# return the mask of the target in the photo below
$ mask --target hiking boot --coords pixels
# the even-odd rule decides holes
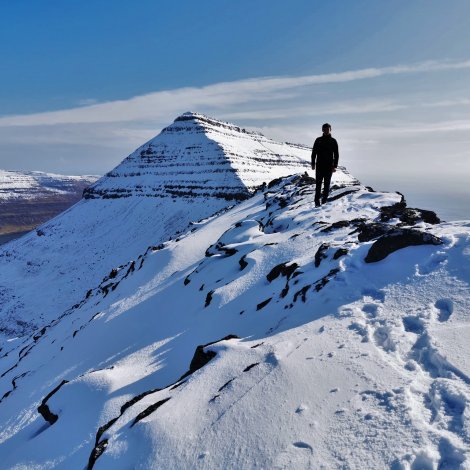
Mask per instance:
[[[325,204],[327,202],[327,198],[323,198],[321,202],[323,203],[321,204]]]
[[[315,207],[320,207],[320,205],[321,205],[319,201],[315,201]]]

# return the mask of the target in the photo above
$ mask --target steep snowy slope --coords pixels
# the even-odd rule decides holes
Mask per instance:
[[[248,132],[233,125],[210,119],[198,114],[186,113],[178,118],[160,134],[137,150],[87,191],[83,200],[66,212],[15,243],[11,243],[0,252],[0,334],[9,338],[27,333],[56,317],[64,310],[79,301],[90,287],[99,283],[105,273],[137,256],[151,243],[156,245],[175,236],[192,222],[208,216],[247,197],[257,185],[279,176],[301,172],[308,167],[309,148],[295,145],[277,143],[258,134]],[[340,170],[335,177],[337,182],[351,182],[354,178]]]
[[[99,178],[95,176],[68,176],[37,172],[0,171],[0,243],[2,243],[5,235],[28,231],[50,219],[66,209],[81,199],[83,190]]]
[[[400,194],[375,192],[357,183],[335,186],[326,206],[314,208],[312,179],[303,175],[283,179],[216,217],[193,225],[175,240],[146,248],[126,264],[117,265],[80,300],[28,339],[8,341],[0,361],[0,460],[5,468],[182,469],[187,468],[381,468],[406,469],[469,468],[470,434],[469,314],[470,310],[470,223],[440,223],[433,213],[407,208]]]

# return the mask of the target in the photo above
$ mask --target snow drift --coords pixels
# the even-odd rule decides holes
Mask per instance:
[[[46,235],[8,246],[2,259],[12,275],[26,259],[25,250],[42,260],[41,270],[21,273],[31,284],[19,290],[16,314],[7,301],[3,324],[34,309],[42,312],[33,318],[38,327],[32,334],[4,341],[0,361],[0,457],[5,468],[408,468],[469,468],[470,412],[469,332],[470,222],[441,223],[434,213],[408,208],[402,194],[377,192],[360,184],[344,170],[337,172],[328,203],[317,209],[314,204],[314,178],[304,173],[309,149],[276,143],[279,149],[298,157],[298,169],[278,167],[275,181],[254,189],[264,181],[259,160],[250,161],[250,151],[262,137],[223,124],[217,152],[228,152],[229,145],[258,170],[191,174],[178,183],[178,194],[169,193],[165,177],[155,178],[159,162],[166,164],[154,146],[141,148],[90,190],[89,198],[43,228]],[[193,131],[216,121],[195,114],[177,119],[173,163],[180,162],[176,146],[181,144],[181,159],[187,158],[188,139],[206,139],[209,131]],[[86,206],[96,224],[96,238],[80,241],[79,225]],[[158,225],[171,211],[180,210],[184,221],[165,226]],[[62,278],[35,285],[43,269],[50,274],[59,268]],[[141,152],[153,151],[149,169],[136,170]],[[207,194],[196,184],[197,178],[207,178]],[[162,144],[168,149],[172,140],[163,131]],[[152,212],[147,220],[136,201]],[[244,193],[241,202],[226,196]],[[123,209],[127,217],[112,220]],[[129,230],[134,238],[125,239],[122,233]],[[87,260],[86,272],[78,261]],[[129,189],[121,198],[119,188]],[[225,181],[217,187],[217,175]]]

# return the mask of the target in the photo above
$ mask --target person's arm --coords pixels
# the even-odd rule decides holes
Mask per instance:
[[[337,165],[338,167],[339,155],[338,144],[336,140],[334,140],[334,158],[333,167],[333,171],[336,171]]]
[[[317,153],[317,139],[316,139],[313,146],[312,150],[311,159],[311,164],[312,170],[315,170],[316,157]]]

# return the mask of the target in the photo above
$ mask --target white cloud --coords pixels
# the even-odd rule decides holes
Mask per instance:
[[[453,62],[445,61],[432,61],[416,64],[364,69],[334,73],[293,77],[266,77],[219,83],[198,88],[189,87],[156,92],[134,97],[129,99],[88,105],[66,110],[25,115],[4,116],[0,118],[0,127],[90,123],[135,122],[152,121],[167,122],[169,118],[188,110],[204,109],[229,111],[229,107],[237,106],[248,103],[254,104],[261,102],[286,101],[303,95],[306,87],[325,84],[349,82],[380,77],[388,75],[426,73],[447,70],[470,69],[470,61]],[[361,112],[360,107],[348,111],[346,102],[343,112]],[[389,111],[393,103],[388,103]],[[373,108],[368,112],[374,112]]]

